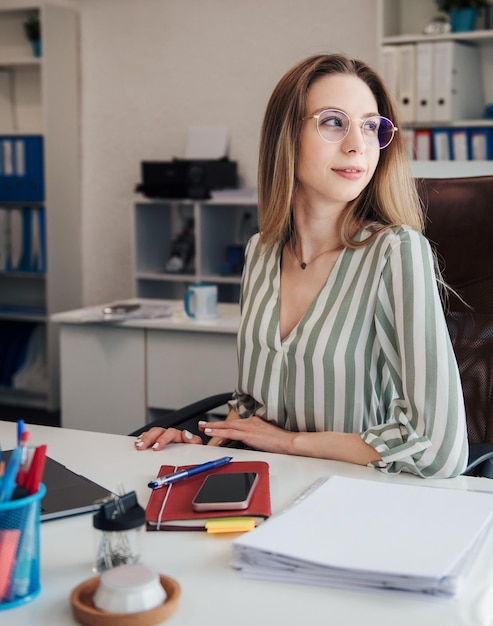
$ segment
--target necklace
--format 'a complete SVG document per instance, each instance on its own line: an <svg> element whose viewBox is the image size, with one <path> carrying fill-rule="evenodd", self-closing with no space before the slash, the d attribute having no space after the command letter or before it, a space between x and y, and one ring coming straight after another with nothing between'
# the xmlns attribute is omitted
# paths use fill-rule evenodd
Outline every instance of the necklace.
<svg viewBox="0 0 493 626"><path fill-rule="evenodd" d="M305 262L300 259L296 251L294 244L291 239L290 244L290 249L295 257L301 269L305 270L308 265L308 262ZM312 263L320 257L326 254L342 249L344 247L341 245L339 245L334 248L324 251L320 253L309 261Z"/></svg>

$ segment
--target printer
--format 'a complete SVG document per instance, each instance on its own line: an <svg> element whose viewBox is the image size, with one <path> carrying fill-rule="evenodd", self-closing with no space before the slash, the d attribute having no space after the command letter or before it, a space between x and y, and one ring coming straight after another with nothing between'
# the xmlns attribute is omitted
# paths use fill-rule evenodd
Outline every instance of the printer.
<svg viewBox="0 0 493 626"><path fill-rule="evenodd" d="M141 172L142 182L136 186L136 191L150 198L176 198L207 199L211 197L211 191L238 187L237 163L225 157L218 159L174 159L170 161L141 161Z"/></svg>

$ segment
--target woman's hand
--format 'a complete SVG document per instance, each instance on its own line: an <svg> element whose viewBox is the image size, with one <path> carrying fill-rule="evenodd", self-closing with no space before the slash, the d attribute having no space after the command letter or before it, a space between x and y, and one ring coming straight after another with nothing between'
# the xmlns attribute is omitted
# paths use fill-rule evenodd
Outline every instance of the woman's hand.
<svg viewBox="0 0 493 626"><path fill-rule="evenodd" d="M236 441L241 442L246 446L260 451L328 459L366 465L381 460L381 456L375 449L365 442L358 433L343 433L327 431L321 432L289 432L256 416L242 418L232 412L225 421L199 422L199 428L206 435L224 441Z"/></svg>
<svg viewBox="0 0 493 626"><path fill-rule="evenodd" d="M296 433L292 433L283 429L256 416L245 418L232 418L231 412L227 419L223 421L214 421L210 422L202 421L198 423L200 429L206 435L212 437L209 445L218 441L224 442L233 441L241 442L246 446L254 449L263 451L289 454L291 449L291 445ZM221 443L216 443L216 445L221 445Z"/></svg>
<svg viewBox="0 0 493 626"><path fill-rule="evenodd" d="M202 439L197 435L193 435L189 430L181 430L174 428L169 428L153 427L143 433L135 440L134 445L137 450L144 450L150 448L156 451L160 450L171 443L184 443L203 444Z"/></svg>

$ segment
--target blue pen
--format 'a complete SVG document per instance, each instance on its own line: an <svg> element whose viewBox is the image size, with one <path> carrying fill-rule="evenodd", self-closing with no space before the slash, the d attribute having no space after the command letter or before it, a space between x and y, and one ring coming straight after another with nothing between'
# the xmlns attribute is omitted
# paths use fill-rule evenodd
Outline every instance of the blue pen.
<svg viewBox="0 0 493 626"><path fill-rule="evenodd" d="M216 460L197 465L190 468L160 477L148 483L149 488L156 489L204 472L211 470L226 464L232 461L233 457L223 457Z"/></svg>
<svg viewBox="0 0 493 626"><path fill-rule="evenodd" d="M17 445L20 446L21 444L21 438L23 433L25 429L25 423L23 419L19 419L18 421L17 419Z"/></svg>
<svg viewBox="0 0 493 626"><path fill-rule="evenodd" d="M0 487L0 503L10 501L16 486L16 476L21 464L23 450L19 447L13 449L7 464L3 478Z"/></svg>

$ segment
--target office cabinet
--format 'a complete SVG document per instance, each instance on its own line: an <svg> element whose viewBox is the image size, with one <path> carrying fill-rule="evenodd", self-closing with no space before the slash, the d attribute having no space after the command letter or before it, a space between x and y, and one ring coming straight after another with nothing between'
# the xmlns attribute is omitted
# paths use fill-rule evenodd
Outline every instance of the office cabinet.
<svg viewBox="0 0 493 626"><path fill-rule="evenodd" d="M220 302L238 302L244 246L249 238L257 229L257 213L256 194L239 190L222 199L200 200L143 200L136 203L134 209L134 296L141 298L182 298L188 285L195 282L214 283L218 285L218 297ZM175 272L169 264L179 234L188 231L183 237L189 240L183 244L191 247L192 253L189 262Z"/></svg>
<svg viewBox="0 0 493 626"><path fill-rule="evenodd" d="M438 34L425 34L425 28L439 13L435 0L379 0L379 30L378 37L381 53L381 73L396 99L405 136L409 141L410 153L413 158L444 160L487 160L493 158L493 119L485 118L485 105L493 102L493 29L482 28L486 21L480 10L476 31ZM446 129L448 133L437 134L433 131L438 128Z"/></svg>
<svg viewBox="0 0 493 626"><path fill-rule="evenodd" d="M49 319L52 313L81 306L81 235L80 224L78 15L71 6L47 1L0 0L0 347L3 366L8 360L26 364L26 349L30 358L30 367L14 380L5 370L0 385L0 404L20 405L52 411L59 407L58 329ZM31 14L39 17L41 28L41 56L35 56L31 44L25 36L23 25Z"/></svg>
<svg viewBox="0 0 493 626"><path fill-rule="evenodd" d="M238 304L224 303L218 305L218 318L201 322L190 318L184 312L182 302L165 300L159 304L171 307L171 316L151 319L132 319L116 323L87 323L87 313L94 311L90 308L64 312L54 315L54 321L60 324L61 334L60 350L62 373L62 427L126 434L159 417L168 410L179 408L208 396L234 390L237 380L236 338L240 320ZM140 300L144 306L152 301ZM225 413L224 407L217 412Z"/></svg>

